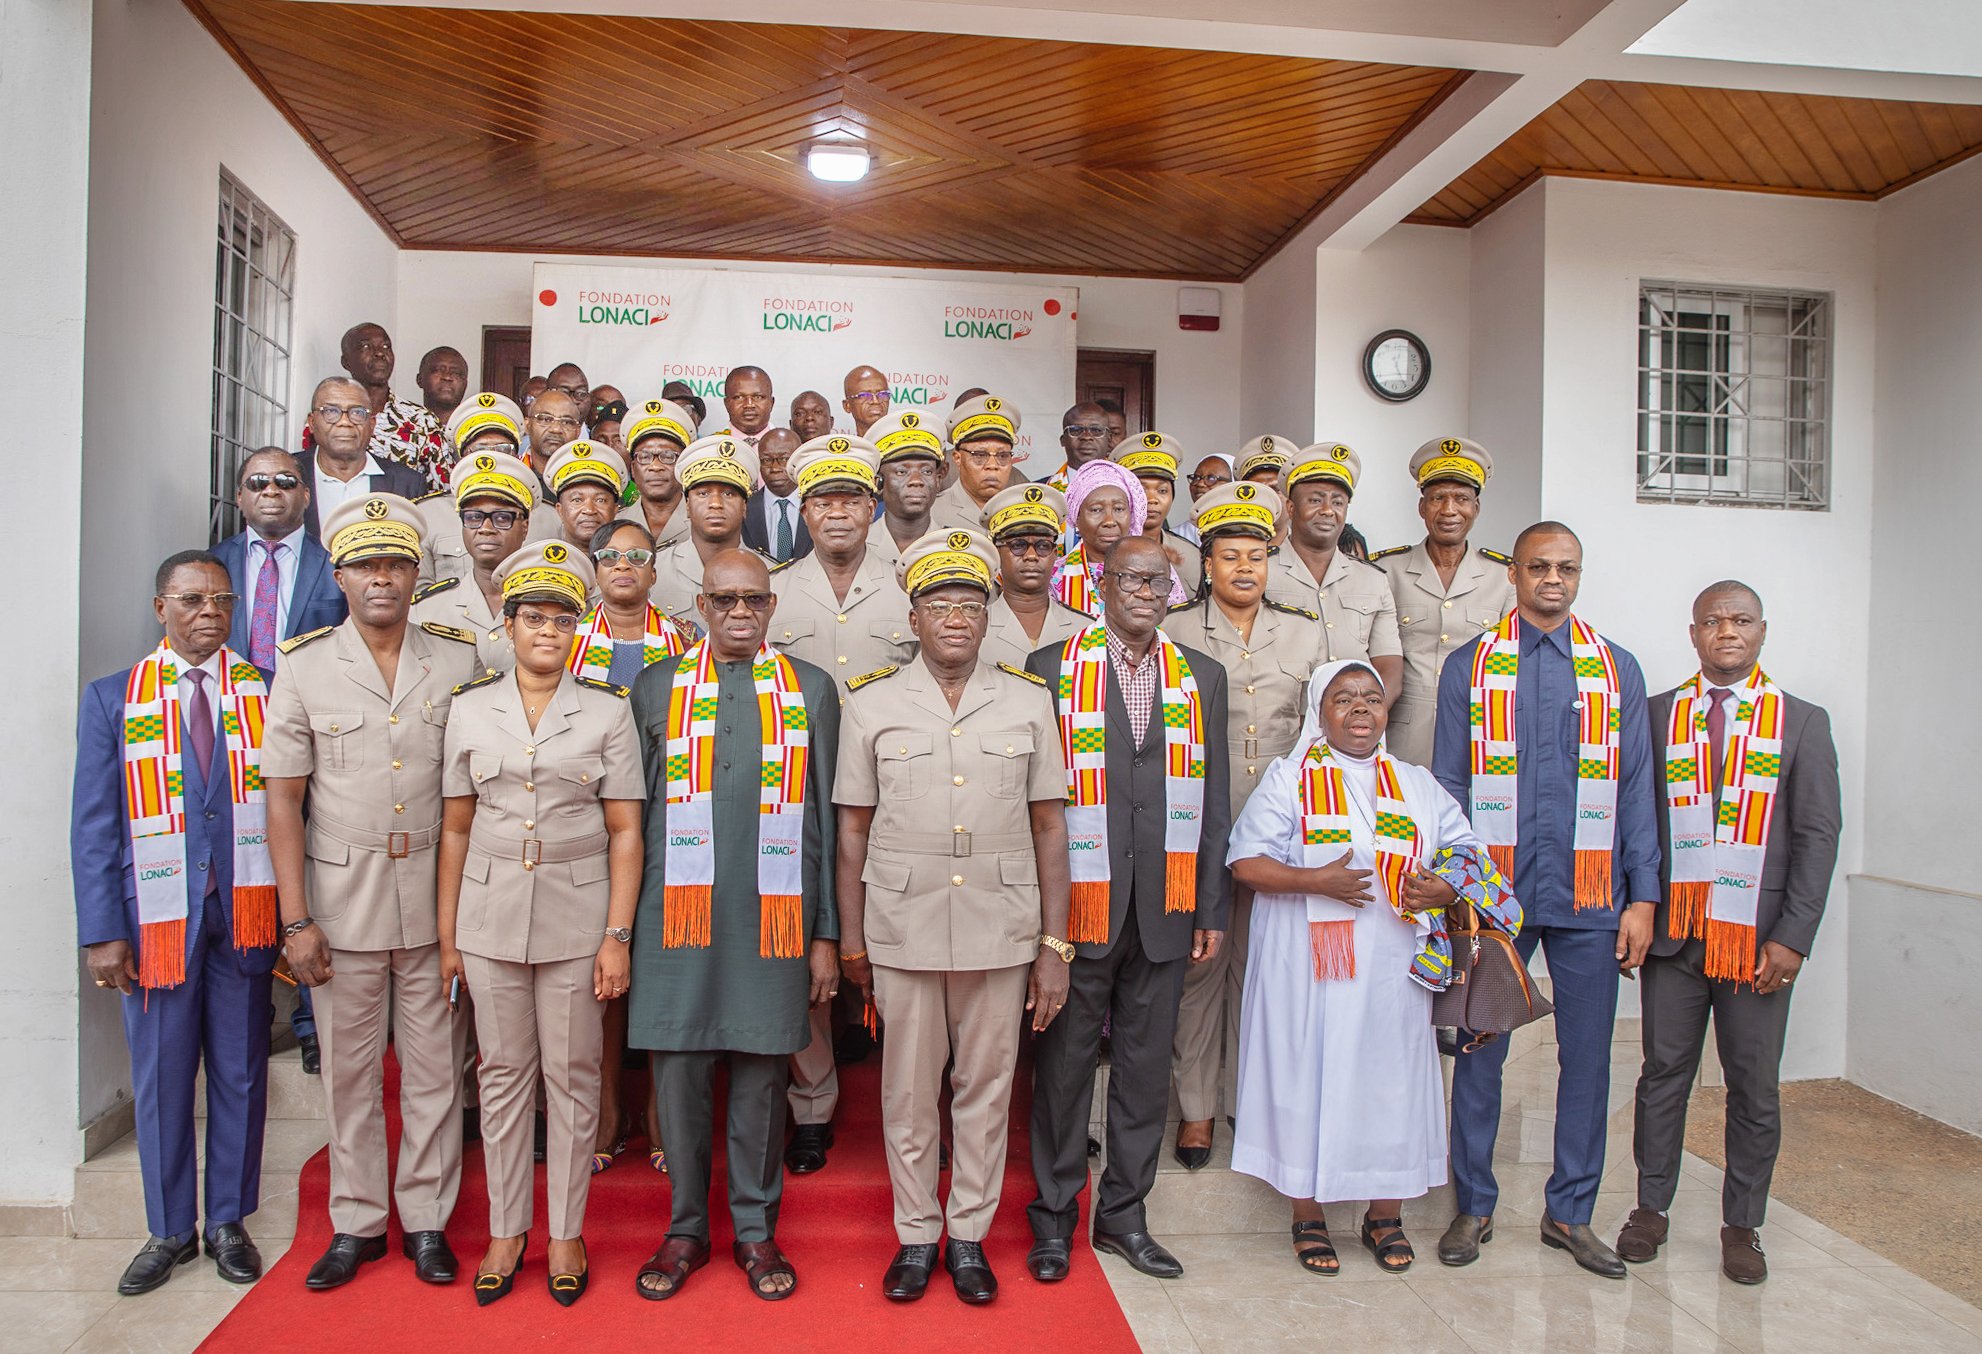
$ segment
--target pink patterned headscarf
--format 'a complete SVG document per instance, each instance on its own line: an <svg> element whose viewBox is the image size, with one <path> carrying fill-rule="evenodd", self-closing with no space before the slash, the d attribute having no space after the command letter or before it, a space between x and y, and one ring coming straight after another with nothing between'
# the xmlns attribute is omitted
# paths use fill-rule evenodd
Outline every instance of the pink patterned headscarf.
<svg viewBox="0 0 1982 1354"><path fill-rule="evenodd" d="M1098 488L1113 487L1121 489L1128 499L1129 513L1128 536L1139 536L1144 530L1148 509L1146 493L1137 477L1112 461L1098 459L1083 464L1071 473L1066 488L1067 514L1069 525L1076 530L1081 507L1086 498Z"/></svg>

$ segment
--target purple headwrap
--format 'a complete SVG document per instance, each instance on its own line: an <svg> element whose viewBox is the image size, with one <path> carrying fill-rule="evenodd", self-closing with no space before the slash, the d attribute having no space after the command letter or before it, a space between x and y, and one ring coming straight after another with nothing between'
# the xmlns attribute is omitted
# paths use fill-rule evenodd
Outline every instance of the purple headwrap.
<svg viewBox="0 0 1982 1354"><path fill-rule="evenodd" d="M1146 493L1137 477L1113 461L1095 460L1081 465L1070 474L1065 491L1069 524L1077 526L1080 509L1086 498L1099 487L1114 487L1122 490L1128 499L1129 521L1126 536L1137 536L1143 533L1148 509Z"/></svg>

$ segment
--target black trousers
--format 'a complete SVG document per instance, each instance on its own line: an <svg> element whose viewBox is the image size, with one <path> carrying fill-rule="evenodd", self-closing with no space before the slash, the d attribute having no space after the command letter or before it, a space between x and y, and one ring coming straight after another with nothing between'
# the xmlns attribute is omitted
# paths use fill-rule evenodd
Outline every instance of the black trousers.
<svg viewBox="0 0 1982 1354"><path fill-rule="evenodd" d="M1188 958L1154 964L1144 954L1132 899L1123 932L1105 957L1072 961L1067 1006L1037 1041L1030 1147L1038 1194L1027 1211L1036 1238L1071 1238L1078 1218L1078 1197L1087 1179L1087 1136L1103 1017L1111 1017L1111 1072L1107 1095L1106 1164L1097 1189L1093 1212L1095 1229L1116 1234L1147 1230L1144 1202L1153 1185L1167 1117L1171 1051Z"/></svg>
<svg viewBox="0 0 1982 1354"><path fill-rule="evenodd" d="M1781 1138L1778 1080L1791 994L1787 987L1767 996L1703 974L1705 941L1693 940L1672 957L1649 956L1641 972L1644 1059L1636 1093L1634 1140L1639 1206L1665 1212L1671 1205L1680 1175L1688 1103L1711 1016L1727 1090L1723 1222L1730 1227L1761 1227Z"/></svg>
<svg viewBox="0 0 1982 1354"><path fill-rule="evenodd" d="M730 1211L737 1241L761 1241L774 1239L783 1185L782 1155L790 1056L708 1051L654 1052L651 1057L661 1136L667 1151L672 1210L668 1235L709 1240L709 1204L714 1136L712 1074L718 1059L729 1065L727 1160Z"/></svg>

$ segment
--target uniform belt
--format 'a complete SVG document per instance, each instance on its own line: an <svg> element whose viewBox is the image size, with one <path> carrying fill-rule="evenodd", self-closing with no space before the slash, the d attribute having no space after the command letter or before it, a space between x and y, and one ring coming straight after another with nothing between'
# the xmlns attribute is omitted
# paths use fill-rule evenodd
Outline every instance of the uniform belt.
<svg viewBox="0 0 1982 1354"><path fill-rule="evenodd" d="M962 831L947 833L898 833L870 836L870 848L905 854L955 858L1033 850L1035 843L1030 832L991 834Z"/></svg>
<svg viewBox="0 0 1982 1354"><path fill-rule="evenodd" d="M385 833L352 827L314 813L309 818L309 829L341 844L360 850L384 854L393 859L406 858L415 852L430 849L437 843L440 833L439 824L416 830Z"/></svg>
<svg viewBox="0 0 1982 1354"><path fill-rule="evenodd" d="M519 861L531 865L542 863L566 863L595 857L609 851L610 834L604 829L575 838L544 839L533 837L514 837L493 832L471 831L469 848L499 861Z"/></svg>

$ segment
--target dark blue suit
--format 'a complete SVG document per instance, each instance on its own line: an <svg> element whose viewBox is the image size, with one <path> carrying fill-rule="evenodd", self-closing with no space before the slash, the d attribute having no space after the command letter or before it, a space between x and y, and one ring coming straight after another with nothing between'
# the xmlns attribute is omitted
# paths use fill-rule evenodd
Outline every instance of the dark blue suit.
<svg viewBox="0 0 1982 1354"><path fill-rule="evenodd" d="M1577 911L1573 903L1573 833L1577 804L1577 687L1571 664L1569 624L1547 632L1524 622L1516 686L1517 814L1514 886L1525 916L1517 947L1525 959L1544 949L1551 981L1559 1068L1551 1175L1545 1191L1548 1214L1561 1225L1589 1224L1604 1164L1612 1041L1619 976L1614 946L1623 905L1660 898L1660 861L1650 728L1643 675L1634 657L1613 643L1620 695L1620 763L1610 906ZM1459 1213L1490 1217L1498 1200L1492 1160L1501 1109L1501 1080L1509 1041L1502 1038L1457 1058L1453 1082L1451 1157ZM1470 805L1470 682L1478 638L1448 656L1440 675L1432 770L1440 783L1462 806Z"/></svg>
<svg viewBox="0 0 1982 1354"><path fill-rule="evenodd" d="M135 991L121 1000L131 1059L137 1133L149 1228L156 1237L188 1236L200 1218L196 1188L195 1079L204 1058L207 1079L206 1228L242 1220L258 1208L272 1010L269 977L280 947L238 950L232 941L232 803L225 772L225 743L217 738L212 778L204 779L188 743L183 759L189 906L186 980L176 987ZM125 671L92 682L84 691L79 719L70 839L80 946L124 939L137 951L139 924L123 784Z"/></svg>
<svg viewBox="0 0 1982 1354"><path fill-rule="evenodd" d="M307 534L300 538L299 558L295 562L295 580L286 624L277 632L278 641L343 622L348 612L346 599L336 585L328 552L314 537ZM252 533L244 531L217 544L212 551L227 569L234 589L242 598L236 605L227 647L243 657L249 656L249 633L253 615L253 605L262 553L251 549Z"/></svg>

